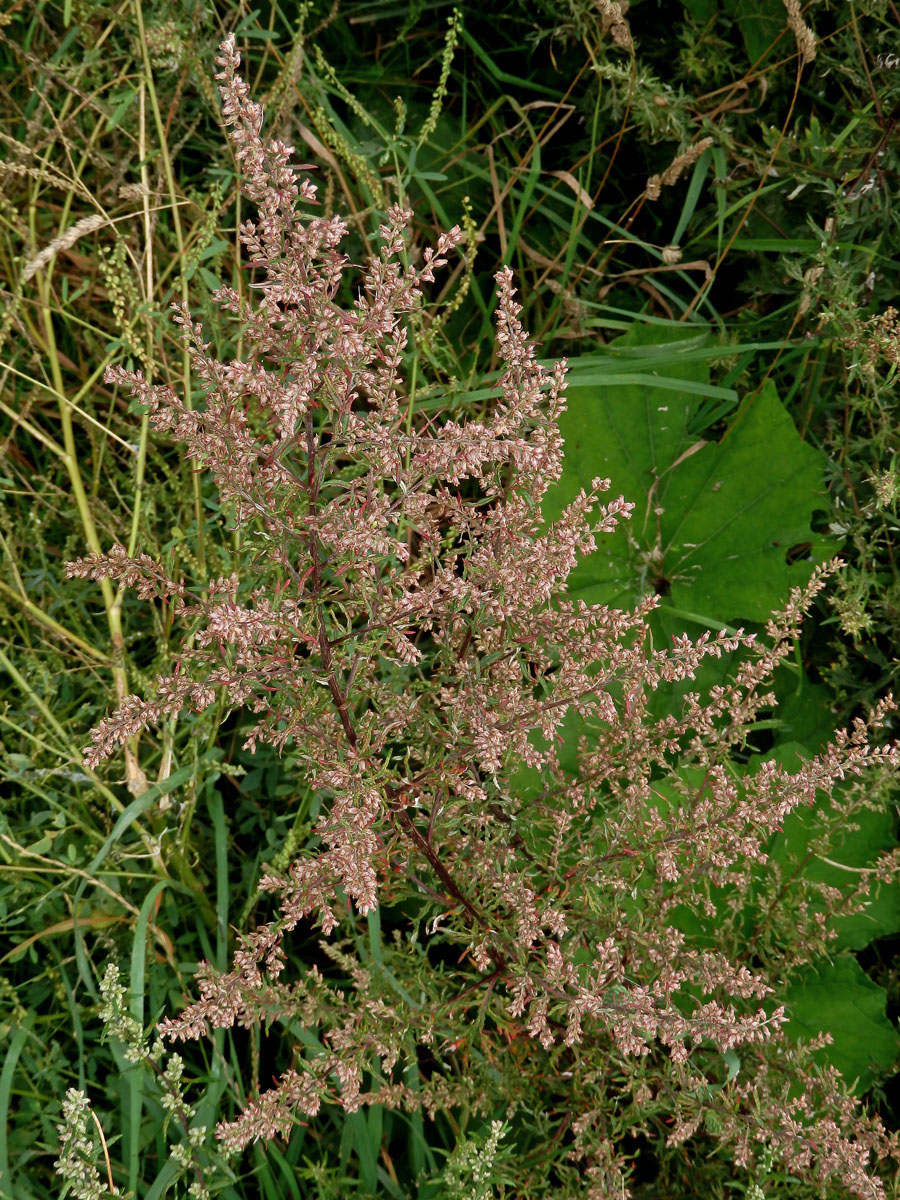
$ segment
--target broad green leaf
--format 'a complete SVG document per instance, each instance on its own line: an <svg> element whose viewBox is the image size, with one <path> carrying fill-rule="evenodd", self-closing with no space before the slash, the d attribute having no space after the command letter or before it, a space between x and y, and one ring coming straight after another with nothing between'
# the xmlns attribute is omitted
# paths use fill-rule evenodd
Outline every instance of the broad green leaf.
<svg viewBox="0 0 900 1200"><path fill-rule="evenodd" d="M716 16L717 6L714 0L685 0L684 5L685 10L693 19L696 23L702 27L709 23Z"/></svg>
<svg viewBox="0 0 900 1200"><path fill-rule="evenodd" d="M817 1056L836 1066L850 1085L856 1081L855 1091L860 1095L870 1087L877 1073L889 1072L897 1061L900 1038L886 1014L886 992L865 974L854 957L841 954L832 961L806 970L801 978L787 989L784 998L789 1022L786 1030L792 1037L807 1039L823 1031L830 1033L835 1041Z"/></svg>
<svg viewBox="0 0 900 1200"><path fill-rule="evenodd" d="M723 0L723 8L728 15L734 18L740 30L750 63L754 64L769 57L774 43L778 42L775 58L794 51L793 42L779 41L780 35L785 33L787 24L784 7L780 0Z"/></svg>
<svg viewBox="0 0 900 1200"><path fill-rule="evenodd" d="M833 739L837 719L832 707L834 694L823 685L812 682L803 670L790 670L786 667L777 672L773 681L773 689L778 703L773 715L780 725L776 743L790 743L802 748L806 757L811 757L825 747Z"/></svg>
<svg viewBox="0 0 900 1200"><path fill-rule="evenodd" d="M671 573L671 603L710 615L762 621L786 599L791 587L806 581L811 571L811 561L788 562L789 551L796 547L820 561L828 555L829 543L810 529L813 512L825 502L823 480L824 456L800 439L773 386L766 385L722 444L709 444L672 470L673 482L667 494L668 517L664 514L663 568Z"/></svg>
<svg viewBox="0 0 900 1200"><path fill-rule="evenodd" d="M814 804L797 808L785 819L782 831L773 837L767 849L769 860L783 869L786 887L810 880L849 893L856 887L862 869L873 866L879 857L896 845L893 816L886 808L865 809L854 815L852 821L830 837L827 851L819 854L813 845L825 828L834 826L834 818L824 797L820 796ZM864 910L851 916L830 919L827 926L838 933L833 949L862 949L874 939L900 931L900 883L872 883L870 899ZM774 757L789 770L797 769L800 758L808 756L804 748L786 743L766 757Z"/></svg>
<svg viewBox="0 0 900 1200"><path fill-rule="evenodd" d="M674 609L716 621L765 621L786 599L791 587L808 580L813 562L827 557L832 545L810 528L814 511L824 503L823 455L801 440L770 384L753 399L720 444L699 439L688 430L698 402L697 389L709 385L708 367L694 353L697 333L687 329L658 361L665 387L627 385L570 389L561 427L566 442L563 478L546 498L544 514L549 521L595 476L610 477L612 494L622 494L636 505L631 519L612 535L602 538L597 552L584 559L569 579L569 594L587 601L627 607L652 591L666 598ZM636 327L611 347L626 350L666 336L672 342L673 331ZM673 380L681 380L684 386L673 391Z"/></svg>

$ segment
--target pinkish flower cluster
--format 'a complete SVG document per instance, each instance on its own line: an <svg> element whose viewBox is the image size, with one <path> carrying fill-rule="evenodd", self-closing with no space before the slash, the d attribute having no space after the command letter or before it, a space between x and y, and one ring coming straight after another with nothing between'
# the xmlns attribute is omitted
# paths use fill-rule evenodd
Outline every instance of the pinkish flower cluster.
<svg viewBox="0 0 900 1200"><path fill-rule="evenodd" d="M395 206L381 230L381 252L363 269L357 298L345 304L344 222L300 213L317 193L285 144L262 139L262 110L249 99L232 37L218 58L225 119L257 218L240 229L258 280L252 301L224 286L216 299L242 326L248 357L221 363L187 310L176 315L206 405L190 412L171 389L118 370L109 376L151 407L151 421L210 471L242 528L247 570L192 594L144 556L128 560L121 548L68 565L70 575L116 578L168 603L198 629L150 702L131 696L93 731L85 759L92 767L160 717L210 705L217 694L254 714L245 745L291 746L309 784L325 798L310 844L285 873L261 881L278 900L277 917L243 937L230 973L201 967L196 1001L160 1029L182 1040L235 1024L298 1022L317 1033L323 1052L297 1054L293 1067L218 1133L233 1148L289 1131L293 1121L333 1101L352 1111L366 1102L434 1112L466 1102L477 1112L518 1103L577 1136L568 1158L586 1166L592 1196L627 1195L629 1164L611 1114L621 1109L643 1137L667 1119L669 1145L713 1135L746 1165L762 1140L788 1171L867 1197L883 1194L867 1163L890 1146L886 1134L811 1074L782 1107L770 1085L784 1061L778 958L743 958L724 930L755 874L766 867L766 843L793 810L824 794L851 811L873 769L897 767L898 749L874 746L863 722L794 772L768 761L751 770L734 759L752 720L773 705L771 674L790 649L803 613L836 565L823 566L770 624L766 645L741 632L652 646L652 599L630 613L565 598L569 573L632 509L622 496L600 503L609 481L595 479L549 527L539 505L562 471L566 363L544 371L521 324L509 269L497 274L497 352L503 368L493 404L477 419L423 418L414 408L403 373L412 320L425 321L424 291L463 235L455 228L410 266L409 213ZM378 971L328 938L381 904L414 900L431 914L423 929L400 931ZM291 930L318 921L344 980L338 985L311 967L303 981L285 984ZM651 703L660 686L690 683L707 660L738 650L746 657L733 679L704 696L688 690L678 709L660 717ZM722 948L706 950L679 930L675 912L723 923ZM750 1064L736 1081L723 1075L723 1057L738 1048ZM437 1066L411 1086L417 1047L428 1046ZM456 967L433 967L429 946L452 946ZM860 890L830 897L832 914L862 903Z"/></svg>

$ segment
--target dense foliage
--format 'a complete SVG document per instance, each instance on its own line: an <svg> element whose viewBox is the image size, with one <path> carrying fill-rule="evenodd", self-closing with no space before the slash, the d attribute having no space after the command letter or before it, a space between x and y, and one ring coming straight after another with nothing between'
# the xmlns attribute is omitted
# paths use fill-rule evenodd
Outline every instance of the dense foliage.
<svg viewBox="0 0 900 1200"><path fill-rule="evenodd" d="M2 1002L0 1195L57 1195L56 1158L75 1195L129 1188L142 1197L223 1188L226 1194L559 1195L873 1195L893 1187L893 1143L864 1108L897 1125L885 1079L896 1059L890 938L900 926L890 768L894 752L878 747L891 705L835 736L893 682L895 472L892 154L895 88L891 9L688 3L672 37L645 3L512 7L499 25L464 6L447 27L442 9L304 9L297 31L257 13L39 5L8 18L4 33L5 420L2 602L5 606L3 916L12 936ZM235 28L271 133L315 160L295 175L284 146L258 140L262 115L222 63L235 157L223 154L209 66L224 29ZM566 353L569 375L537 362L520 318L547 355ZM144 1035L161 1017L185 1058ZM102 584L62 582L65 559ZM605 478L624 499L595 510ZM61 1146L57 1100L70 1087ZM165 313L180 301L179 337ZM99 729L83 765L83 733Z"/></svg>

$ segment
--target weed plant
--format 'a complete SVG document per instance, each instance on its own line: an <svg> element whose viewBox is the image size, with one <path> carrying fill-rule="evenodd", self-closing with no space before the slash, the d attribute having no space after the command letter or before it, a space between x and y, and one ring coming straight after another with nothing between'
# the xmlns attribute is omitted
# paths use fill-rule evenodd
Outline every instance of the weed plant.
<svg viewBox="0 0 900 1200"><path fill-rule="evenodd" d="M814 1062L828 1037L790 1044L780 997L800 969L827 955L835 920L859 914L900 870L900 855L888 851L843 890L770 868L764 846L798 807L824 801L819 844L830 849L900 764L900 748L869 742L895 706L889 699L798 767L735 760L761 710L772 707L771 674L790 653L802 616L836 564L822 564L769 622L762 642L740 630L654 648L648 617L660 602L654 596L631 611L564 598L573 566L632 513L624 497L599 504L610 482L596 478L548 525L539 506L562 472L566 361L544 370L521 323L509 268L497 272L497 397L486 418L458 421L442 411L416 420L401 367L410 335L432 319L422 293L466 235L457 225L409 264L408 212L391 206L352 306L340 305L346 222L302 210L318 198L282 140L262 138L263 109L251 100L232 36L217 58L225 119L255 217L242 223L240 237L258 273L258 303L226 285L213 298L242 328L243 357L222 361L185 305L175 315L204 403L196 409L139 370L107 369L106 382L125 385L157 430L169 432L212 477L243 538L238 569L197 591L122 545L69 562L68 575L131 587L189 628L172 672L157 679L150 699L129 694L94 730L84 761L89 769L183 711L246 710L241 749L289 749L320 811L286 870L265 875L259 887L278 898L275 916L241 937L230 971L200 963L194 1002L158 1025L165 1041L194 1041L237 1026L282 1031L277 1078L215 1126L225 1156L282 1137L329 1105L351 1115L373 1108L433 1120L465 1111L486 1125L483 1160L459 1144L443 1172L393 1170L392 1186L460 1196L507 1188L518 1196L627 1194L644 1144L656 1158L656 1183L669 1187L698 1157L723 1157L757 1189L791 1180L796 1193L883 1195L876 1165L899 1150L878 1119L860 1111L837 1070ZM182 1058L145 1045L114 959L104 971L102 1017L128 1062L153 1066L165 1085L160 1102L182 1124L167 1164L192 1197L210 1196L208 1128L182 1094ZM655 716L650 700L660 686L694 682L703 661L742 651L734 678ZM57 1164L85 1198L104 1192L82 1129ZM319 928L319 956L291 978L289 934ZM580 725L574 772L560 762L561 726L573 714ZM759 931L777 923L779 936L741 945L745 911L753 906ZM377 1189L379 1175L360 1159L364 1186ZM83 1094L70 1092L71 1114L84 1114Z"/></svg>
<svg viewBox="0 0 900 1200"><path fill-rule="evenodd" d="M246 216L232 159L223 151L209 65L224 28L237 28L270 128L316 162L324 213L346 212L353 261L377 251L382 200L412 207L408 261L457 221L466 232L403 356L411 414L488 417L493 356L493 274L513 265L527 324L549 353L569 355L569 410L561 419L570 452L602 402L613 445L620 412L684 405L684 436L665 461L641 448L658 426L627 429L644 475L636 488L620 454L568 469L544 511L552 517L595 475L607 475L645 510L659 472L670 481L737 444L728 478L753 478L760 466L737 470L754 410L766 428L784 405L811 451L804 457L779 424L776 454L802 483L778 502L804 518L775 529L762 509L741 538L768 536L769 556L742 573L761 587L701 594L685 582L711 565L680 544L676 555L633 520L611 540L619 555L612 585L587 564L571 577L571 595L628 608L653 592L661 603L647 618L657 644L699 628L763 628L767 613L838 548L851 561L808 620L796 662L775 672L779 709L764 709L735 761L816 753L842 712L859 712L894 681L894 429L889 313L894 277L892 124L898 80L888 5L818 6L805 15L817 34L816 59L804 63L782 4L688 4L662 28L654 7L510 6L489 21L467 3L448 35L449 9L310 6L296 28L280 15L178 5L120 9L77 3L14 6L1 30L3 351L2 698L4 984L0 1004L0 1195L56 1196L57 1102L69 1086L88 1091L104 1128L122 1134L107 1147L116 1186L158 1196L176 1185L166 1162L164 1087L157 1072L127 1065L121 1038L96 1039L106 961L120 962L130 1015L143 1026L179 1009L199 958L226 969L234 936L273 914L256 886L261 872L284 873L318 821L324 797L304 785L295 751L243 753L244 724L225 704L163 723L158 739L127 745L119 773L82 767L80 739L128 690L148 694L180 643L171 613L121 590L62 583L63 561L116 543L149 556L194 590L245 561L244 535L207 475L172 450L102 372L115 360L176 385L188 406L205 403L164 313L189 295L220 360L244 355L242 330L219 322L209 296L223 277L249 297L235 228ZM348 1185L384 1189L476 1160L496 1132L464 1107L430 1121L373 1106L365 1116L327 1105L313 1124L243 1158L229 1195L342 1194ZM895 894L883 887L865 913L835 923L834 966L800 971L788 992L789 1034L834 1033L818 1060L837 1065L859 1093L877 1085L896 1057L882 992L849 954L897 928ZM834 845L818 806L771 841L769 864L803 889L839 887L858 870L894 844L892 820L876 798ZM284 1063L283 1041L254 1026L182 1048L198 1124L263 1091ZM632 1144L639 1194L729 1193L736 1183L726 1159L678 1158L643 1141ZM734 928L775 952L786 932L775 909L748 905ZM339 970L295 932L291 969ZM651 200L646 185L711 136L714 142ZM700 685L721 686L737 665L726 657L703 664ZM894 994L889 941L864 959ZM526 1146L521 1123L496 1141L498 1183L504 1152ZM570 720L559 756L570 763L580 730ZM384 909L385 936L409 918ZM666 496L671 521L688 483ZM651 700L661 716L671 700L664 687ZM743 481L727 520L749 497Z"/></svg>

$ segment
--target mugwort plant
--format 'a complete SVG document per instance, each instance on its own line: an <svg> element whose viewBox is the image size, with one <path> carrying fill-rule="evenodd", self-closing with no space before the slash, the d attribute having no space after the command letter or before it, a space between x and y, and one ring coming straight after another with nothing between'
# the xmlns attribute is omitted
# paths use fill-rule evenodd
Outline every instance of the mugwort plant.
<svg viewBox="0 0 900 1200"><path fill-rule="evenodd" d="M542 520L541 501L561 476L566 361L544 370L522 325L511 270L497 272L496 355L503 369L488 411L468 417L416 409L404 365L434 315L428 288L465 235L456 227L420 253L409 236L411 214L395 204L380 229L381 251L361 269L353 299L343 219L316 215L317 189L282 140L266 140L231 36L221 45L217 79L245 194L259 209L240 234L257 277L249 296L220 287L216 303L242 327L243 357L220 362L187 307L175 314L204 402L189 409L170 386L118 368L107 375L150 409L152 425L209 472L242 531L240 570L193 590L146 555L129 557L122 546L68 563L68 575L129 585L189 626L177 666L146 699L131 694L93 730L85 759L93 768L152 725L225 698L229 709L250 711L244 746L289 749L322 807L289 868L259 880L275 904L272 920L240 935L231 971L200 964L192 1002L158 1026L163 1040L181 1042L231 1027L281 1027L287 1054L279 1078L215 1129L220 1148L232 1154L314 1120L324 1106L478 1116L503 1172L493 1182L505 1195L623 1197L637 1189L639 1159L653 1160L660 1181L681 1165L725 1158L748 1193L786 1181L815 1195L883 1196L880 1162L897 1153L897 1142L813 1056L828 1038L801 1047L787 1036L780 994L798 967L827 953L834 917L861 910L876 882L897 876L898 856L887 855L845 890L820 888L769 868L766 845L797 807L823 803L833 829L850 820L900 762L898 748L875 737L894 707L889 699L795 769L747 753L748 727L775 704L771 677L792 651L803 615L839 564L820 564L757 638L740 630L658 645L652 596L630 612L567 598L566 581L577 561L630 517L632 506L596 477L552 524ZM784 935L745 944L741 914L751 899ZM708 661L738 652L739 663L726 680L701 693L690 687ZM319 927L322 953L298 970L290 935ZM382 933L376 954L362 957L353 933L364 922ZM479 1196L490 1185L476 1161ZM660 712L660 689L675 698Z"/></svg>

